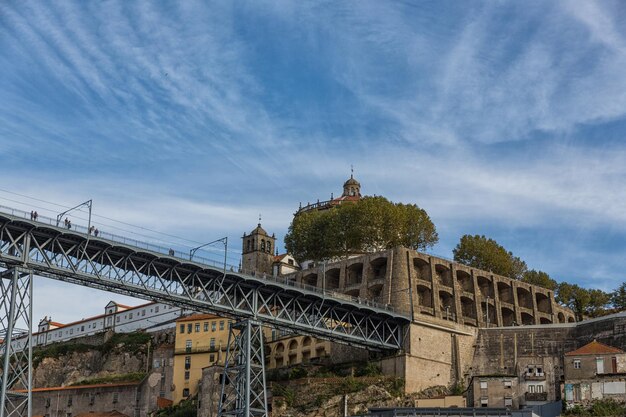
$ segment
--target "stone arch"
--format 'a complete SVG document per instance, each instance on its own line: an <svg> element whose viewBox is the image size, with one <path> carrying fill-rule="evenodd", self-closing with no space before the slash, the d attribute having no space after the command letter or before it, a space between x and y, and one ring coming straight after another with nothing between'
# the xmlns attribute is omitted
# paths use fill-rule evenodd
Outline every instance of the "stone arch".
<svg viewBox="0 0 626 417"><path fill-rule="evenodd" d="M568 323L575 323L576 321L574 317L570 316L569 316L567 320Z"/></svg>
<svg viewBox="0 0 626 417"><path fill-rule="evenodd" d="M347 275L346 280L346 286L355 285L362 283L363 265L362 263L355 263L347 267L346 274Z"/></svg>
<svg viewBox="0 0 626 417"><path fill-rule="evenodd" d="M325 272L325 281L326 279L325 287L326 289L331 290L337 289L339 288L340 276L340 269L338 268L332 268L334 269L330 269Z"/></svg>
<svg viewBox="0 0 626 417"><path fill-rule="evenodd" d="M524 308L533 309L532 295L531 294L529 290L523 287L518 287L517 290L517 297L519 306Z"/></svg>
<svg viewBox="0 0 626 417"><path fill-rule="evenodd" d="M317 285L318 277L317 273L310 273L305 276L304 276L302 280L303 284L310 286L316 287Z"/></svg>
<svg viewBox="0 0 626 417"><path fill-rule="evenodd" d="M515 325L515 312L511 309L507 307L502 307L501 310L503 326L511 326Z"/></svg>
<svg viewBox="0 0 626 417"><path fill-rule="evenodd" d="M417 287L418 305L424 307L431 308L433 307L432 302L432 293L431 289L424 285L419 285L418 283Z"/></svg>
<svg viewBox="0 0 626 417"><path fill-rule="evenodd" d="M463 270L457 270L456 272L457 280L462 290L465 292L473 293L473 281L471 275L467 272Z"/></svg>
<svg viewBox="0 0 626 417"><path fill-rule="evenodd" d="M380 257L375 259L370 262L370 280L385 279L386 275L387 267L387 257Z"/></svg>
<svg viewBox="0 0 626 417"><path fill-rule="evenodd" d="M464 318L468 318L471 319L476 320L477 316L476 317L475 305L474 300L470 298L462 296L461 298L461 302L462 314Z"/></svg>
<svg viewBox="0 0 626 417"><path fill-rule="evenodd" d="M566 319L565 320L565 315L561 312L560 311L557 315L557 319L559 323L565 323Z"/></svg>
<svg viewBox="0 0 626 417"><path fill-rule="evenodd" d="M383 284L378 283L378 284L371 285L368 289L368 298L372 301L380 303L382 302L382 296Z"/></svg>
<svg viewBox="0 0 626 417"><path fill-rule="evenodd" d="M482 301L481 303L482 317L483 320L490 325L498 324L497 323L497 317L494 305L493 306L493 301L490 301L488 305L486 301Z"/></svg>
<svg viewBox="0 0 626 417"><path fill-rule="evenodd" d="M531 325L535 324L535 320L533 316L533 315L530 314L525 312L522 312L521 315L522 324L525 325Z"/></svg>
<svg viewBox="0 0 626 417"><path fill-rule="evenodd" d="M297 340L296 339L292 339L289 343L289 351L297 350L298 344Z"/></svg>
<svg viewBox="0 0 626 417"><path fill-rule="evenodd" d="M422 258L414 258L413 261L414 273L417 279L430 282L431 280L431 271L430 264Z"/></svg>
<svg viewBox="0 0 626 417"><path fill-rule="evenodd" d="M440 264L435 264L435 271L438 281L441 285L449 287L453 287L451 272L449 268L444 265Z"/></svg>
<svg viewBox="0 0 626 417"><path fill-rule="evenodd" d="M552 324L552 320L548 318L542 317L540 317L540 324Z"/></svg>
<svg viewBox="0 0 626 417"><path fill-rule="evenodd" d="M261 239L261 245L260 247L261 251L265 251L265 240L263 239Z"/></svg>
<svg viewBox="0 0 626 417"><path fill-rule="evenodd" d="M272 251L272 244L268 239L267 244L267 253L271 253Z"/></svg>
<svg viewBox="0 0 626 417"><path fill-rule="evenodd" d="M439 293L440 309L443 317L448 319L452 319L456 316L455 311L455 300L453 294L446 290L440 290Z"/></svg>
<svg viewBox="0 0 626 417"><path fill-rule="evenodd" d="M312 343L312 338L310 336L306 336L303 338L302 345L304 347L306 347L311 345Z"/></svg>
<svg viewBox="0 0 626 417"><path fill-rule="evenodd" d="M350 296L355 297L355 298L360 296L360 289L356 288L357 289L353 289L345 291L345 294Z"/></svg>
<svg viewBox="0 0 626 417"><path fill-rule="evenodd" d="M477 283L480 290L481 295L485 298L489 297L493 299L494 297L494 293L493 282L488 278L484 276L478 276L477 279Z"/></svg>
<svg viewBox="0 0 626 417"><path fill-rule="evenodd" d="M551 314L551 301L549 297L545 294L541 292L536 292L536 297L537 307L538 311L549 314Z"/></svg>
<svg viewBox="0 0 626 417"><path fill-rule="evenodd" d="M497 284L499 298L501 302L509 303L510 304L514 304L513 290L512 286L508 283L507 282L499 281Z"/></svg>
<svg viewBox="0 0 626 417"><path fill-rule="evenodd" d="M275 352L276 354L280 354L282 355L284 353L285 347L283 343L281 342L280 342L276 344L275 348Z"/></svg>

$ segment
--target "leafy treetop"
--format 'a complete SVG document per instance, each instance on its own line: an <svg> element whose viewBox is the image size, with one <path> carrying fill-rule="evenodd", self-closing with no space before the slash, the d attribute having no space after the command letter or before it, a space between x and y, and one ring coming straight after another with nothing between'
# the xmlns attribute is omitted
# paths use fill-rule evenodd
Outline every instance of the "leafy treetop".
<svg viewBox="0 0 626 417"><path fill-rule="evenodd" d="M355 203L346 203L331 209L321 211L313 210L299 214L293 220L285 237L286 250L301 262L308 259L317 261L347 256L351 254L379 251L401 246L417 250L423 250L434 245L439 239L434 225L426 212L414 204L394 203L382 197L365 197Z"/></svg>

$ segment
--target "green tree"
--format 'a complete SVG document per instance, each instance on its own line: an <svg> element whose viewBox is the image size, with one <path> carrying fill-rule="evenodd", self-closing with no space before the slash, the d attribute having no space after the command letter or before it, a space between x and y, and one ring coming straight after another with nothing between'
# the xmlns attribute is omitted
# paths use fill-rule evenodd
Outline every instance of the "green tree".
<svg viewBox="0 0 626 417"><path fill-rule="evenodd" d="M556 301L570 308L575 313L578 322L586 317L597 317L606 313L606 306L610 300L610 295L598 289L586 289L581 287L576 284L571 284L564 282L558 284L556 291Z"/></svg>
<svg viewBox="0 0 626 417"><path fill-rule="evenodd" d="M615 290L611 294L611 303L614 308L621 310L626 310L626 282L624 282Z"/></svg>
<svg viewBox="0 0 626 417"><path fill-rule="evenodd" d="M554 290L558 287L558 283L554 280L546 273L542 271L537 271L533 269L524 272L521 281L540 286L547 289Z"/></svg>
<svg viewBox="0 0 626 417"><path fill-rule="evenodd" d="M527 270L526 263L508 251L494 240L480 235L463 235L453 251L455 261L470 266L480 269L491 271L497 274L517 279L521 279Z"/></svg>
<svg viewBox="0 0 626 417"><path fill-rule="evenodd" d="M287 251L300 261L308 259L321 260L337 257L344 257L354 253L373 252L402 246L417 250L423 250L435 244L438 240L436 229L426 211L413 204L394 203L382 197L365 197L358 202L341 205L331 209L320 211L313 210L300 214L294 218L285 237L285 244Z"/></svg>

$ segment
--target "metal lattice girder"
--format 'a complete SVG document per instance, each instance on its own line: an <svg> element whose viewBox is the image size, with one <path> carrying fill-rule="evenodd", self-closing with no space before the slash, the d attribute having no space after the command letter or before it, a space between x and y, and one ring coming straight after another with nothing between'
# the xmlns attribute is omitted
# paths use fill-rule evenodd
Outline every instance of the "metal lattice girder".
<svg viewBox="0 0 626 417"><path fill-rule="evenodd" d="M250 320L243 320L230 325L227 353L222 382L222 386L218 413L218 417L267 417L268 413L263 346L264 345L262 327L260 323Z"/></svg>
<svg viewBox="0 0 626 417"><path fill-rule="evenodd" d="M31 399L32 379L32 274L23 272L18 268L13 268L0 273L0 340L0 355L2 367L0 417L4 417L32 415ZM17 339L27 342L25 346L17 346ZM24 330L17 329L19 324L25 326Z"/></svg>
<svg viewBox="0 0 626 417"><path fill-rule="evenodd" d="M411 319L402 314L292 286L282 283L228 271L212 266L176 258L136 247L23 219L0 212L0 266L18 262L38 275L140 298L155 300L199 311L240 319L253 318L262 323L337 341L374 349L398 350L403 347L404 333Z"/></svg>

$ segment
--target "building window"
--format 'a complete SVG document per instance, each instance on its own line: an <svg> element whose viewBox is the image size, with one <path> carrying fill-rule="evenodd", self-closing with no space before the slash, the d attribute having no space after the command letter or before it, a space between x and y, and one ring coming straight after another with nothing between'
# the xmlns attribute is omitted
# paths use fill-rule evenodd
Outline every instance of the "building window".
<svg viewBox="0 0 626 417"><path fill-rule="evenodd" d="M190 369L191 365L191 356L186 356L185 359L185 369L188 370Z"/></svg>
<svg viewBox="0 0 626 417"><path fill-rule="evenodd" d="M214 320L211 324L211 331L216 331L216 323Z"/></svg>
<svg viewBox="0 0 626 417"><path fill-rule="evenodd" d="M481 401L481 407L488 407L488 398L483 398L485 397L481 398L480 403Z"/></svg>
<svg viewBox="0 0 626 417"><path fill-rule="evenodd" d="M504 383L504 387L507 388L511 388L512 386L512 382L509 380L505 380Z"/></svg>
<svg viewBox="0 0 626 417"><path fill-rule="evenodd" d="M288 264L292 266L294 265L294 260L292 259L288 259Z"/></svg>
<svg viewBox="0 0 626 417"><path fill-rule="evenodd" d="M192 333L193 327L192 323L189 323L187 326L187 333L190 333L188 334Z"/></svg>
<svg viewBox="0 0 626 417"><path fill-rule="evenodd" d="M211 363L213 363L215 360L215 356L214 354L210 354L210 358L209 358Z"/></svg>
<svg viewBox="0 0 626 417"><path fill-rule="evenodd" d="M213 349L215 348L215 338L211 338L210 341L210 348Z"/></svg>
<svg viewBox="0 0 626 417"><path fill-rule="evenodd" d="M580 369L581 367L581 361L577 359L576 358L573 362L575 370L576 369Z"/></svg>
<svg viewBox="0 0 626 417"><path fill-rule="evenodd" d="M84 328L85 330L84 326L85 325L81 326L81 332L84 332Z"/></svg>
<svg viewBox="0 0 626 417"><path fill-rule="evenodd" d="M186 340L185 348L187 353L190 353L192 349L192 341L190 340Z"/></svg>
<svg viewBox="0 0 626 417"><path fill-rule="evenodd" d="M119 398L119 394L116 392L114 393L113 394L113 403L117 403Z"/></svg>
<svg viewBox="0 0 626 417"><path fill-rule="evenodd" d="M50 398L46 398L45 401L45 407L48 408L49 408L51 403L51 399Z"/></svg>
<svg viewBox="0 0 626 417"><path fill-rule="evenodd" d="M180 326L180 333L183 334L184 334L185 330L185 326L186 325L182 324Z"/></svg>
<svg viewBox="0 0 626 417"><path fill-rule="evenodd" d="M209 323L208 322L204 322L204 332L208 332L209 327Z"/></svg>
<svg viewBox="0 0 626 417"><path fill-rule="evenodd" d="M116 318L116 322L120 323L118 322L120 322L120 318L118 315Z"/></svg>
<svg viewBox="0 0 626 417"><path fill-rule="evenodd" d="M505 397L504 400L504 406L507 407L512 407L512 398L510 397Z"/></svg>
<svg viewBox="0 0 626 417"><path fill-rule="evenodd" d="M183 391L183 397L185 398L189 397L189 388L184 388Z"/></svg>
<svg viewBox="0 0 626 417"><path fill-rule="evenodd" d="M129 315L129 319L132 319L133 317L133 313L130 313Z"/></svg>
<svg viewBox="0 0 626 417"><path fill-rule="evenodd" d="M488 385L487 381L480 381L480 389L487 389L487 383Z"/></svg>
<svg viewBox="0 0 626 417"><path fill-rule="evenodd" d="M155 306L154 311L156 313L160 312L159 311L159 306Z"/></svg>
<svg viewBox="0 0 626 417"><path fill-rule="evenodd" d="M187 380L191 379L190 378L190 373L189 371L185 371L184 375L184 379Z"/></svg>
<svg viewBox="0 0 626 417"><path fill-rule="evenodd" d="M200 325L201 324L197 323L195 325L195 331L196 333L200 332Z"/></svg>
<svg viewBox="0 0 626 417"><path fill-rule="evenodd" d="M146 311L144 308L142 311L142 317L146 315Z"/></svg>
<svg viewBox="0 0 626 417"><path fill-rule="evenodd" d="M73 400L71 394L69 397L68 395L67 405L68 407L72 406Z"/></svg>
<svg viewBox="0 0 626 417"><path fill-rule="evenodd" d="M224 320L220 321L219 327L220 331L223 331L224 329L224 321L222 321Z"/></svg>

